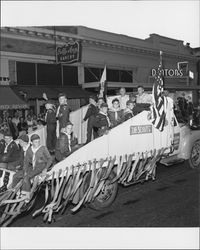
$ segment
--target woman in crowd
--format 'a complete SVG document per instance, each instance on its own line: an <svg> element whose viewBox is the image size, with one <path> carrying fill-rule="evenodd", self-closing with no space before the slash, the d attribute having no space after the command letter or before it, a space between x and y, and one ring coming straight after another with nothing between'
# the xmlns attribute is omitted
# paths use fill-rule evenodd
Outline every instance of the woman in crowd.
<svg viewBox="0 0 200 250"><path fill-rule="evenodd" d="M33 120L30 114L28 116L27 114L27 119L26 120L28 127L28 133L32 132L33 130Z"/></svg>
<svg viewBox="0 0 200 250"><path fill-rule="evenodd" d="M10 115L8 118L7 125L8 123L8 128L11 133L14 140L18 137L18 130L16 124L12 122L12 118Z"/></svg>
<svg viewBox="0 0 200 250"><path fill-rule="evenodd" d="M25 121L23 117L20 117L19 122L17 127L19 132L19 136L22 134L26 134L28 130L28 125L26 121Z"/></svg>

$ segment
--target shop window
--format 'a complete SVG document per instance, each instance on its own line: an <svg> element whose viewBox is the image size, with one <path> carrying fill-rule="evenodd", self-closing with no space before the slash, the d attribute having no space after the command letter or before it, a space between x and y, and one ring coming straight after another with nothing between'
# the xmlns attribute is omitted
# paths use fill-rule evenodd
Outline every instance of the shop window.
<svg viewBox="0 0 200 250"><path fill-rule="evenodd" d="M114 82L120 82L120 71L119 70L107 69L107 81Z"/></svg>
<svg viewBox="0 0 200 250"><path fill-rule="evenodd" d="M17 74L17 84L20 85L34 85L36 82L36 71L35 67L36 67L35 63L20 62L16 62Z"/></svg>
<svg viewBox="0 0 200 250"><path fill-rule="evenodd" d="M78 68L74 66L63 66L63 85L78 85Z"/></svg>
<svg viewBox="0 0 200 250"><path fill-rule="evenodd" d="M122 70L120 72L120 81L123 82L132 82L132 71L128 71Z"/></svg>
<svg viewBox="0 0 200 250"><path fill-rule="evenodd" d="M99 82L103 71L103 69L99 68L95 68L89 67L91 68L86 67L84 68L85 82Z"/></svg>
<svg viewBox="0 0 200 250"><path fill-rule="evenodd" d="M38 85L60 85L62 84L61 71L61 65L59 64L37 64L37 81Z"/></svg>

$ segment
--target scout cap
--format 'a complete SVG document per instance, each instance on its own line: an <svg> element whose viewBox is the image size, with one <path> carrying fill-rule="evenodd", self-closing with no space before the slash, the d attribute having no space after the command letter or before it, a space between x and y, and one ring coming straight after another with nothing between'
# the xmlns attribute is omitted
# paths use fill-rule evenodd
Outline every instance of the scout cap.
<svg viewBox="0 0 200 250"><path fill-rule="evenodd" d="M94 99L92 100L96 101L96 97L93 95L91 95L90 94L89 99Z"/></svg>
<svg viewBox="0 0 200 250"><path fill-rule="evenodd" d="M12 135L10 131L8 129L5 133L4 131L4 137L12 137Z"/></svg>
<svg viewBox="0 0 200 250"><path fill-rule="evenodd" d="M133 104L135 103L131 100L128 100L126 103L126 105Z"/></svg>
<svg viewBox="0 0 200 250"><path fill-rule="evenodd" d="M29 138L27 134L22 134L24 135L21 135L17 138L27 143L29 142Z"/></svg>
<svg viewBox="0 0 200 250"><path fill-rule="evenodd" d="M100 108L107 107L108 109L108 104L106 103L102 103L100 106Z"/></svg>
<svg viewBox="0 0 200 250"><path fill-rule="evenodd" d="M58 98L63 97L63 95L66 99L66 94L64 93L59 93Z"/></svg>
<svg viewBox="0 0 200 250"><path fill-rule="evenodd" d="M37 134L33 134L30 139L31 141L32 143L32 141L40 139L39 135Z"/></svg>

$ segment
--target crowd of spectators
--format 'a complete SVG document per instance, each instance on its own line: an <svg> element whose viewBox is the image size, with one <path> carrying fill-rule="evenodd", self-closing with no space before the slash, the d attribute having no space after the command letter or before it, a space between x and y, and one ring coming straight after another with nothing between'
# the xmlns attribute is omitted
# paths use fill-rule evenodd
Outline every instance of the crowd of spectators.
<svg viewBox="0 0 200 250"><path fill-rule="evenodd" d="M31 109L26 116L25 116L21 110L15 110L13 114L13 111L5 110L0 115L0 133L3 134L8 131L10 131L14 140L19 136L22 134L26 134L38 129L39 128L44 125L45 125L45 115L43 114L35 115Z"/></svg>

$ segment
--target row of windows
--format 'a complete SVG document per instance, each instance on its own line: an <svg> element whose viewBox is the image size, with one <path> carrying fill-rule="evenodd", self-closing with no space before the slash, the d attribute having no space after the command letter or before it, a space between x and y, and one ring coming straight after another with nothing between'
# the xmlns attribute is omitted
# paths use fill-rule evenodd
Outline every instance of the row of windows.
<svg viewBox="0 0 200 250"><path fill-rule="evenodd" d="M17 70L17 83L23 85L33 85L36 83L39 85L54 85L52 84L61 85L74 85L78 85L78 67L74 66L69 66L58 64L46 64L36 63L16 62ZM111 69L107 69L107 81L114 82L132 82L132 71L118 70ZM87 82L99 82L104 68L92 68L84 67L84 80L87 84Z"/></svg>
<svg viewBox="0 0 200 250"><path fill-rule="evenodd" d="M107 69L106 72L107 77L107 81L112 82L132 82L132 71L118 70L111 69ZM89 67L91 68L84 68L85 78L85 82L96 82L100 80L103 70L103 68L93 68Z"/></svg>
<svg viewBox="0 0 200 250"><path fill-rule="evenodd" d="M32 85L36 83L39 85L51 85L55 84L58 85L62 85L62 81L64 85L77 85L78 83L78 68L73 66L63 66L54 64L46 64L18 62L17 63L17 83L23 85ZM62 72L63 69L63 74Z"/></svg>

